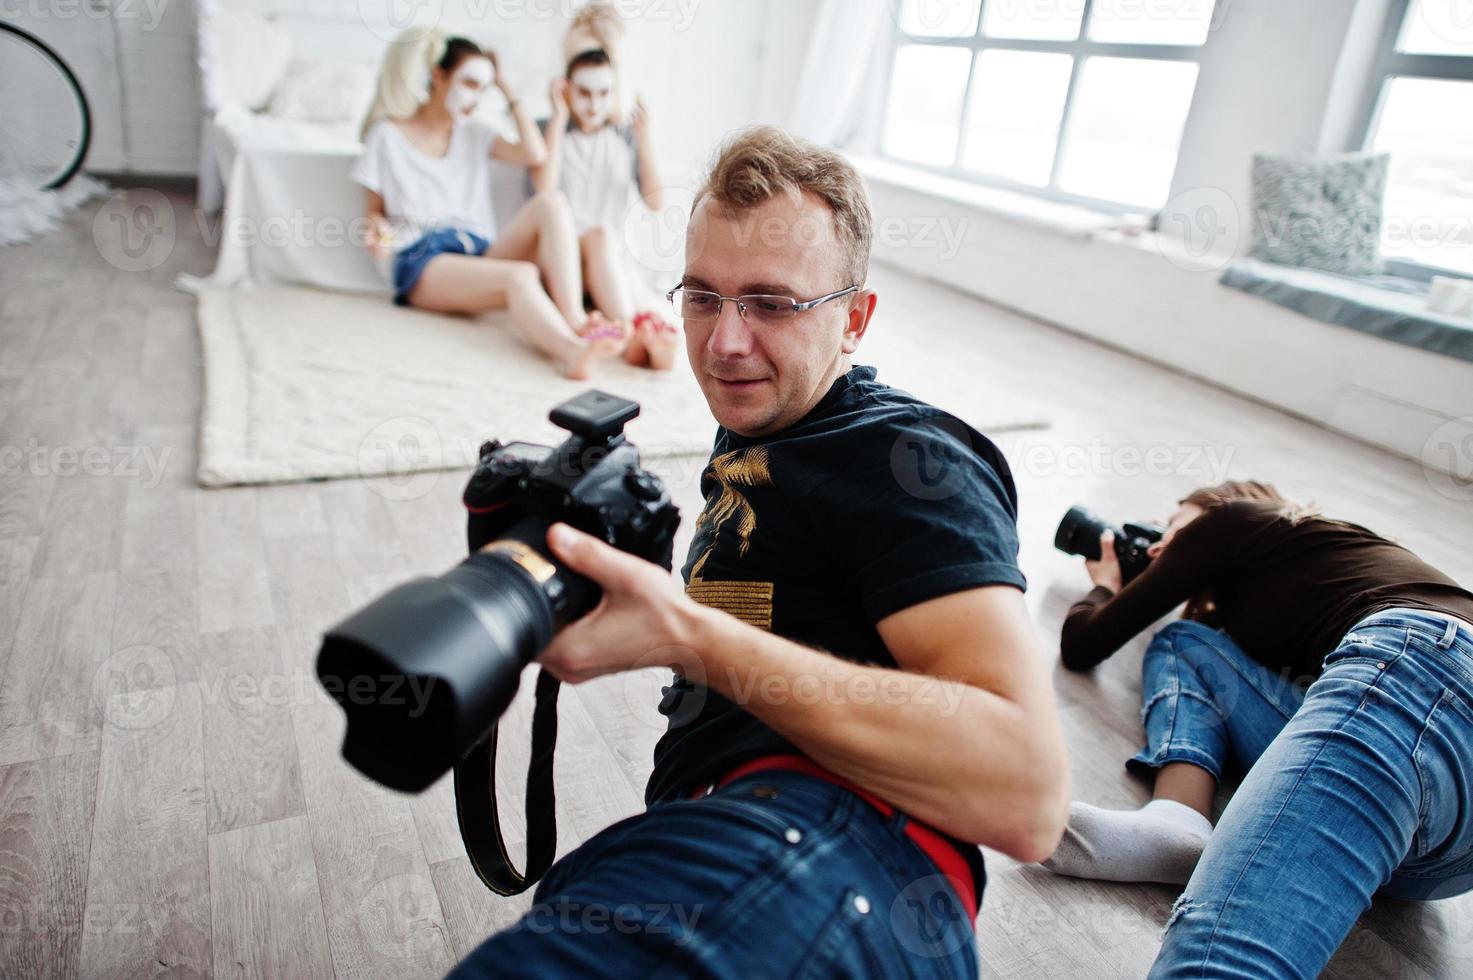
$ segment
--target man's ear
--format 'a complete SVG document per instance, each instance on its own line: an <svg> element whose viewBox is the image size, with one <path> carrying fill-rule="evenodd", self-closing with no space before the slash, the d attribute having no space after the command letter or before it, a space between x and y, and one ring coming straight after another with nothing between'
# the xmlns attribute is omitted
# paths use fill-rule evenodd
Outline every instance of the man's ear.
<svg viewBox="0 0 1473 980"><path fill-rule="evenodd" d="M843 351L848 355L856 351L870 323L877 304L877 294L871 290L865 289L857 292L850 300L847 322L841 344Z"/></svg>

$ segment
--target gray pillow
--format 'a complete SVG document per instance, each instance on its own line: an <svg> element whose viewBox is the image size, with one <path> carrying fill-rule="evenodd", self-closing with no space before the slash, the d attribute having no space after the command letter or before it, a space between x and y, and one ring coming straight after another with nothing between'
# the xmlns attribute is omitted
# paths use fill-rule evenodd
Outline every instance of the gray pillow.
<svg viewBox="0 0 1473 980"><path fill-rule="evenodd" d="M1252 257L1270 262L1349 275L1370 275L1383 271L1379 250L1389 155L1360 153L1326 157L1255 154L1252 165Z"/></svg>

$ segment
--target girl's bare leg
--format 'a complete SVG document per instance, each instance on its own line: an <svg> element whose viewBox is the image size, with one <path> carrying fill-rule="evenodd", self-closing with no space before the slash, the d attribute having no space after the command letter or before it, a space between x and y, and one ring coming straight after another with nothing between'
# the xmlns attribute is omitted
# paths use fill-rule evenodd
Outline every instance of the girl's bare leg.
<svg viewBox="0 0 1473 980"><path fill-rule="evenodd" d="M1168 762L1157 771L1152 799L1168 799L1184 804L1210 820L1212 813L1212 806L1218 781L1207 771L1191 763L1185 762Z"/></svg>
<svg viewBox="0 0 1473 980"><path fill-rule="evenodd" d="M577 334L583 333L587 319L583 306L583 285L578 241L570 209L564 197L556 191L542 191L533 196L501 231L485 255L491 258L534 262L546 283L547 293L569 327Z"/></svg>
<svg viewBox="0 0 1473 980"><path fill-rule="evenodd" d="M541 286L539 270L533 263L450 253L437 255L428 263L408 297L411 306L439 313L477 314L490 309L508 308L518 333L551 358L568 377L585 379L596 361L615 355L623 344L618 337L598 337L586 342L576 334Z"/></svg>
<svg viewBox="0 0 1473 980"><path fill-rule="evenodd" d="M619 245L606 227L598 225L580 235L579 244L583 262L582 267L588 290L597 308L613 321L632 322L635 312L633 299Z"/></svg>
<svg viewBox="0 0 1473 980"><path fill-rule="evenodd" d="M624 358L631 365L666 371L673 366L680 335L657 312L663 304L654 296L632 268L622 245L606 227L596 225L579 238L584 264L584 274L596 307L616 322L632 326Z"/></svg>

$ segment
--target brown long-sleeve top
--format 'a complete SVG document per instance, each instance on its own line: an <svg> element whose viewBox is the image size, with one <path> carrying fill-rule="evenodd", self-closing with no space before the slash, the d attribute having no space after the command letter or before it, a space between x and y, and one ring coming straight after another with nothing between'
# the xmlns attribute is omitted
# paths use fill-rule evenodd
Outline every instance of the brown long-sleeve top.
<svg viewBox="0 0 1473 980"><path fill-rule="evenodd" d="M1355 623L1376 612L1395 607L1437 611L1473 622L1473 594L1404 548L1357 525L1312 516L1295 523L1282 516L1276 506L1252 501L1235 501L1213 509L1183 527L1152 564L1117 595L1099 586L1072 607L1062 630L1061 657L1066 668L1082 672L1100 663L1150 624L1190 598L1210 589L1215 606L1211 625L1228 633L1249 656L1277 671L1290 670L1295 678L1318 677L1323 661Z"/></svg>

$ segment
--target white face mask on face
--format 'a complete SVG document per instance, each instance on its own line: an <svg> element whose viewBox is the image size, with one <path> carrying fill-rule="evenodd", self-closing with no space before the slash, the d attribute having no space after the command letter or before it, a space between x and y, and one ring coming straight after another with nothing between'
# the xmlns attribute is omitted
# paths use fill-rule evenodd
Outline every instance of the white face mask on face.
<svg viewBox="0 0 1473 980"><path fill-rule="evenodd" d="M600 65L579 68L570 76L572 112L581 124L589 129L601 127L608 121L613 109L613 91L615 76L611 66Z"/></svg>
<svg viewBox="0 0 1473 980"><path fill-rule="evenodd" d="M489 59L482 57L471 57L463 60L450 76L445 101L447 110L454 116L469 115L478 107L481 97L490 86L494 78L494 73Z"/></svg>

